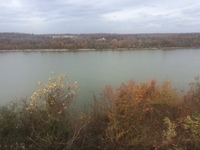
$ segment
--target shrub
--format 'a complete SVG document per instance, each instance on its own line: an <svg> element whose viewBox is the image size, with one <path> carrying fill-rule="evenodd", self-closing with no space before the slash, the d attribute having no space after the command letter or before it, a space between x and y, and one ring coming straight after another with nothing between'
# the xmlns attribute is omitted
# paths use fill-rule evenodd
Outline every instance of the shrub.
<svg viewBox="0 0 200 150"><path fill-rule="evenodd" d="M73 102L76 98L77 90L78 86L76 82L73 84L67 82L64 74L57 78L53 74L48 83L43 85L38 82L38 90L32 95L30 99L22 100L15 102L8 106L4 106L0 108L0 149L23 149L30 150L35 149L42 150L49 149L56 150L68 149L95 150L99 149L106 150L115 149L119 150L130 149L160 149L164 150L173 149L185 149L189 150L196 149L200 149L200 85L199 78L196 78L195 82L191 84L188 92L184 95L171 86L167 80L157 85L156 80L145 83L138 84L133 81L121 85L118 89L114 89L110 86L106 86L98 100L94 95L94 102L90 108L87 115L81 113L77 113L73 107Z"/></svg>
<svg viewBox="0 0 200 150"><path fill-rule="evenodd" d="M184 113L185 117L187 115L192 115L199 114L200 112L200 77L198 76L196 77L194 82L190 83L190 89L187 93L184 98Z"/></svg>
<svg viewBox="0 0 200 150"><path fill-rule="evenodd" d="M16 110L14 106L2 106L0 109L0 149L2 149L6 148L14 143L16 143L16 139L20 142L24 141L24 137L20 136L21 133L20 128L20 122L16 113Z"/></svg>
<svg viewBox="0 0 200 150"><path fill-rule="evenodd" d="M1 109L0 127L1 131L0 137L1 141L1 146L9 148L17 147L16 143L23 145L27 149L68 149L72 148L75 140L78 139L80 132L83 127L85 123L83 113L77 116L71 106L72 102L76 97L76 92L78 87L77 83L71 84L69 82L65 82L65 78L63 74L60 77L56 78L54 74L53 74L48 83L43 85L39 82L38 85L39 89L32 95L30 99L20 101L16 103L13 103L12 108L5 108Z"/></svg>
<svg viewBox="0 0 200 150"><path fill-rule="evenodd" d="M161 148L164 149L179 149L194 150L200 149L200 117L199 115L195 117L189 116L188 116L177 118L177 120L172 122L169 118L165 118L164 122L166 126L166 128L163 133L163 140Z"/></svg>
<svg viewBox="0 0 200 150"><path fill-rule="evenodd" d="M110 109L107 114L109 119L108 127L106 129L106 133L105 146L108 147L104 149L147 149L158 148L161 146L164 127L163 118L167 117L174 120L180 115L180 111L178 108L181 97L179 92L175 89L171 87L170 83L166 81L159 85L156 84L156 80L152 80L151 82L147 83L136 84L135 82L131 81L127 84L123 84L119 89L115 90L108 86L104 91L102 98L102 100L110 101L111 105Z"/></svg>
<svg viewBox="0 0 200 150"><path fill-rule="evenodd" d="M102 144L102 139L104 138L105 134L105 130L107 126L108 120L107 113L104 108L101 102L94 96L94 103L93 103L88 111L88 121L85 127L81 132L81 136L77 143L76 144L78 145L79 149L86 150L96 150L103 149Z"/></svg>

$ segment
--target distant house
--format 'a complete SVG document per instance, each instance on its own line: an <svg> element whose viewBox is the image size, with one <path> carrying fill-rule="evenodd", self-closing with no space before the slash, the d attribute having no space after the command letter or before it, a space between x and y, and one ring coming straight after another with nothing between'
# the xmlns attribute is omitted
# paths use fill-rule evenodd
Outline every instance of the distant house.
<svg viewBox="0 0 200 150"><path fill-rule="evenodd" d="M97 39L97 41L106 41L106 39L104 38L99 38L101 39Z"/></svg>

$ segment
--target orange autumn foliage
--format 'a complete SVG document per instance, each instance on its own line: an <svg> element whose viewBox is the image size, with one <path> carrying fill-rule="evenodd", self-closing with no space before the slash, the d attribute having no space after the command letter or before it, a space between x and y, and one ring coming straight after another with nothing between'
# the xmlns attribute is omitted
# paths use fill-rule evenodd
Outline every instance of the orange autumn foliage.
<svg viewBox="0 0 200 150"><path fill-rule="evenodd" d="M154 148L159 147L162 140L161 138L163 133L164 126L163 119L167 117L173 120L180 115L180 111L177 106L178 106L181 100L180 93L175 89L171 87L170 82L165 81L157 86L156 80L152 80L148 83L142 83L138 84L131 80L128 84L122 84L119 89L113 89L109 86L106 87L102 94L102 100L104 104L107 100L110 104L108 111L109 124L106 130L105 145L110 145L107 149L112 148L128 148L132 149L138 147L139 144L144 149ZM106 144L107 142L110 144Z"/></svg>

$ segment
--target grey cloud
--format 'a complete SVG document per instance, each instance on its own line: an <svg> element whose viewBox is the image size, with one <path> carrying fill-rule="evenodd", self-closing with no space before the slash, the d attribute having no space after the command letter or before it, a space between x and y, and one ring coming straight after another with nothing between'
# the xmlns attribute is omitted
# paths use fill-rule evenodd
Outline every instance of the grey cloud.
<svg viewBox="0 0 200 150"><path fill-rule="evenodd" d="M199 32L200 30L198 18L200 15L199 4L198 0L187 0L167 1L153 0L149 1L143 0L95 0L91 1L87 0L0 0L0 32L16 32L20 31L33 33L86 33L103 32L122 33L167 32Z"/></svg>

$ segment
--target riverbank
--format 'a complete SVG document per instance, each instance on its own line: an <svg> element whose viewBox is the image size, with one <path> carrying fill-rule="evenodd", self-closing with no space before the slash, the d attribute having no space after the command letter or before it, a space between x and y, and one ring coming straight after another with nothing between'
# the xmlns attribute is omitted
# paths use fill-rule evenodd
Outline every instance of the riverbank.
<svg viewBox="0 0 200 150"><path fill-rule="evenodd" d="M200 47L164 47L160 48L155 47L151 48L124 48L108 49L20 49L4 50L0 50L0 53L11 52L79 52L96 51L126 51L143 50L171 50L192 49L200 49Z"/></svg>

